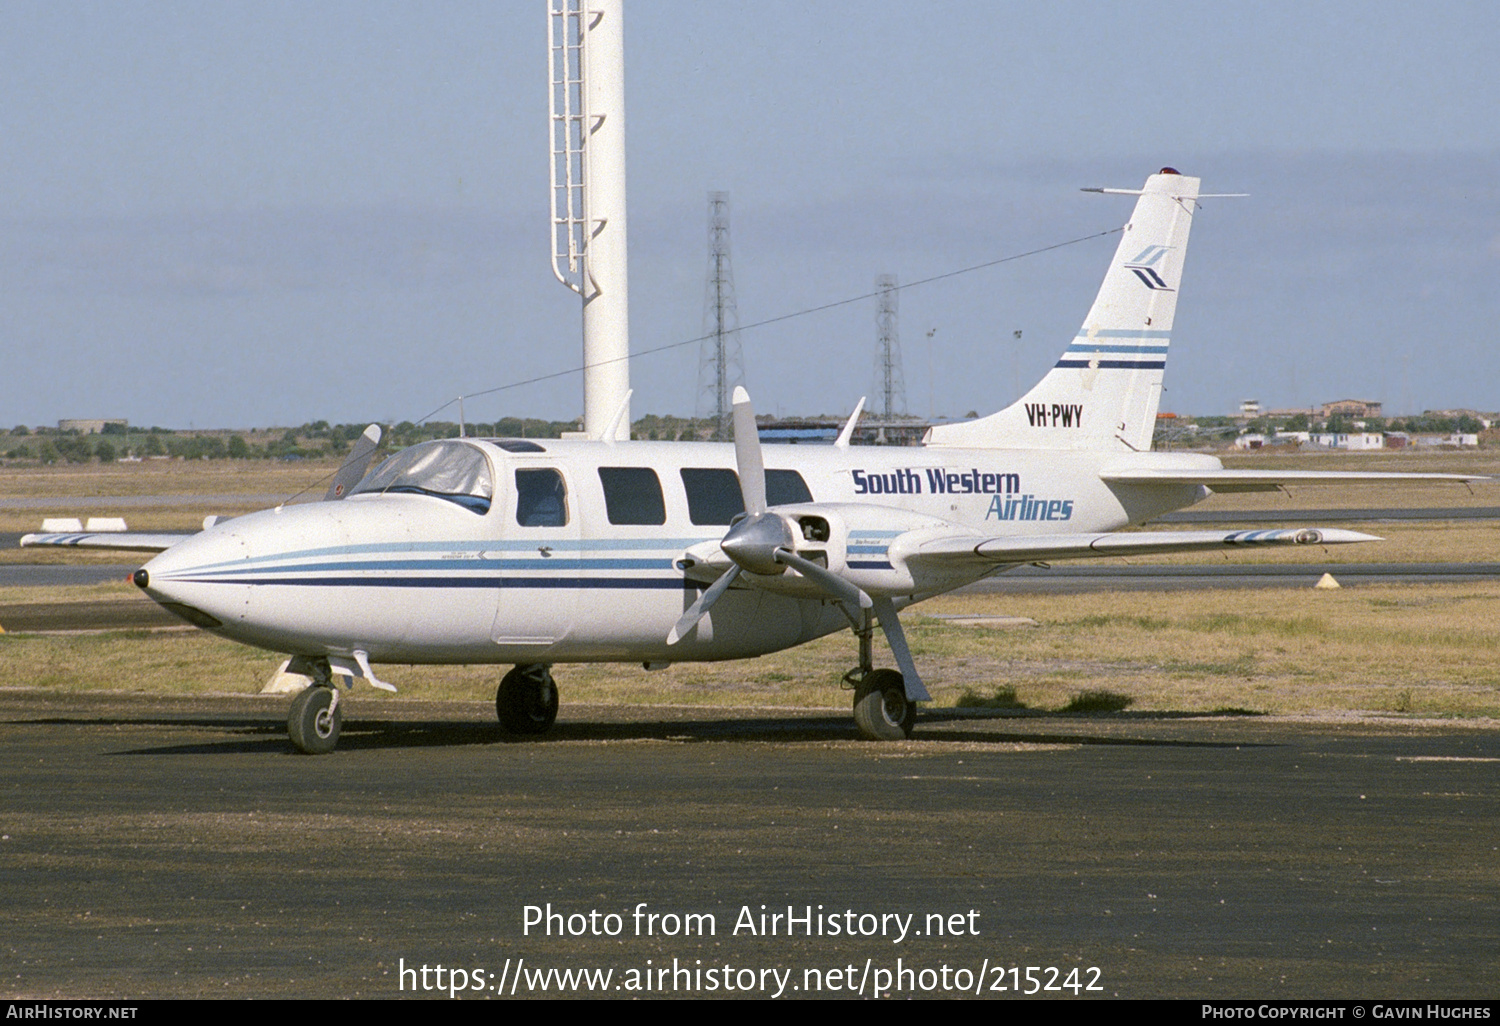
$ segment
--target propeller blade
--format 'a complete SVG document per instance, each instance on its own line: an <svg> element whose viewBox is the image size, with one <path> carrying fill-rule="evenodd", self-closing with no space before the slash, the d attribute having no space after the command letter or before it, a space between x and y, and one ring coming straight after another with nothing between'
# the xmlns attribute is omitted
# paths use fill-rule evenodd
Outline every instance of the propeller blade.
<svg viewBox="0 0 1500 1026"><path fill-rule="evenodd" d="M746 513L752 516L765 511L767 505L765 477L762 457L754 411L747 391L741 386L737 386L733 393L734 443L739 480Z"/></svg>
<svg viewBox="0 0 1500 1026"><path fill-rule="evenodd" d="M354 443L349 454L336 474L324 497L324 501L341 500L364 476L371 457L379 446L382 435L381 427L371 423Z"/></svg>
<svg viewBox="0 0 1500 1026"><path fill-rule="evenodd" d="M667 635L667 645L674 645L693 629L719 598L730 586L742 571L738 564L732 566L693 602Z"/></svg>
<svg viewBox="0 0 1500 1026"><path fill-rule="evenodd" d="M874 612L885 634L893 655L903 676L907 698L914 701L932 701L930 696L915 666L893 603L888 596L873 599Z"/></svg>
<svg viewBox="0 0 1500 1026"><path fill-rule="evenodd" d="M790 566L834 596L844 607L852 622L859 624L861 610L872 608L873 599L861 589L821 566L785 548L777 548L773 556L777 562Z"/></svg>

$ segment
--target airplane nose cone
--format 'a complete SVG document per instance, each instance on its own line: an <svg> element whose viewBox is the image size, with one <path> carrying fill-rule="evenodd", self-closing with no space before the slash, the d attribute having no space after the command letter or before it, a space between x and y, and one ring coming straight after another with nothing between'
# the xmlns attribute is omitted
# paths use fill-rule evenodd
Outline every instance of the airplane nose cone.
<svg viewBox="0 0 1500 1026"><path fill-rule="evenodd" d="M412 538L404 515L409 499L306 503L249 514L213 526L164 550L131 577L151 599L187 622L229 638L277 651L316 651L358 635L361 647L374 654L379 636L401 636L417 613L408 592L375 608L350 598L366 579L378 587L390 574L384 555L392 550L406 554ZM454 519L473 515L453 505Z"/></svg>
<svg viewBox="0 0 1500 1026"><path fill-rule="evenodd" d="M205 580L204 569L224 565L243 558L243 548L238 539L227 532L210 530L182 541L161 553L133 573L130 580L161 606L189 623L211 630L241 618L245 602L242 588L216 586Z"/></svg>

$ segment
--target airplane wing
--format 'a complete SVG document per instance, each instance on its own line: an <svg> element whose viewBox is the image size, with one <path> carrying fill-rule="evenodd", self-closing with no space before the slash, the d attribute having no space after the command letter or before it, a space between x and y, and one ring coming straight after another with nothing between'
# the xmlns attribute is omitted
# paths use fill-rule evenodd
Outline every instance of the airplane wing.
<svg viewBox="0 0 1500 1026"><path fill-rule="evenodd" d="M1090 557L1142 555L1279 546L1340 544L1383 540L1375 536L1344 529L1314 528L1287 528L1244 531L1150 531L1089 534L1014 536L985 538L966 533L919 540L907 552L901 552L900 539L892 547L892 558L903 558L915 576L925 567L936 571L961 565L974 566L1041 562Z"/></svg>
<svg viewBox="0 0 1500 1026"><path fill-rule="evenodd" d="M72 533L33 533L22 536L19 543L21 547L40 546L55 546L158 553L193 535L189 533L90 532Z"/></svg>
<svg viewBox="0 0 1500 1026"><path fill-rule="evenodd" d="M1119 470L1103 469L1098 476L1106 483L1140 485L1201 485L1218 492L1242 492L1275 491L1285 486L1298 485L1327 485L1405 481L1439 481L1468 482L1486 480L1484 476L1455 474L1345 471L1308 471L1241 469L1210 469L1200 470L1127 468Z"/></svg>

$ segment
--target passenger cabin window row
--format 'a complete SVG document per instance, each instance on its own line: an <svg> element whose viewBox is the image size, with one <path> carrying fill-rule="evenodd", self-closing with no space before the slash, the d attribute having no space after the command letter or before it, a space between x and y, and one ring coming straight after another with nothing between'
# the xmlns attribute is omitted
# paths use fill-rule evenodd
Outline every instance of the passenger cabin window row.
<svg viewBox="0 0 1500 1026"><path fill-rule="evenodd" d="M655 469L644 467L599 467L599 473L608 521L613 525L663 526L666 522L666 506L660 480ZM744 511L737 472L726 468L685 468L679 471L687 500L690 521L695 525L728 525L734 517ZM569 516L565 483L559 471L549 468L516 469L517 523L528 527L559 527L567 525ZM814 501L805 481L796 470L766 470L767 503L773 505Z"/></svg>

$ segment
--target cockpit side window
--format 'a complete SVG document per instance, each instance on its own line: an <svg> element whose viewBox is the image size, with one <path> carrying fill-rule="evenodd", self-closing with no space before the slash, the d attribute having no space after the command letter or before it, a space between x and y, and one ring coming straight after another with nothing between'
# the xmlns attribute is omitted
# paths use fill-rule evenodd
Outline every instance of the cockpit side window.
<svg viewBox="0 0 1500 1026"><path fill-rule="evenodd" d="M518 468L515 472L517 499L516 515L518 525L526 527L559 527L568 525L568 514L566 486L559 471L549 468Z"/></svg>
<svg viewBox="0 0 1500 1026"><path fill-rule="evenodd" d="M665 505L659 478L653 469L636 467L599 467L599 474L604 493L608 520L611 525L661 525L666 523Z"/></svg>

